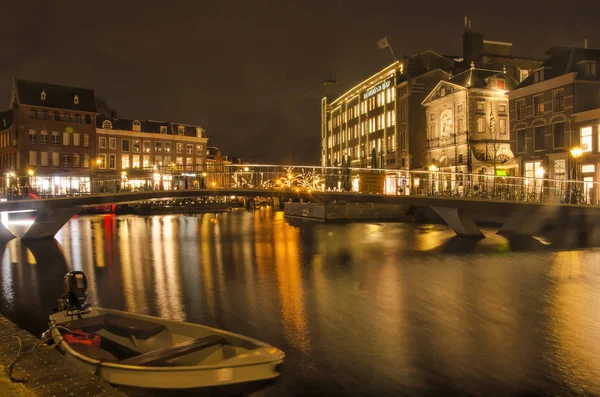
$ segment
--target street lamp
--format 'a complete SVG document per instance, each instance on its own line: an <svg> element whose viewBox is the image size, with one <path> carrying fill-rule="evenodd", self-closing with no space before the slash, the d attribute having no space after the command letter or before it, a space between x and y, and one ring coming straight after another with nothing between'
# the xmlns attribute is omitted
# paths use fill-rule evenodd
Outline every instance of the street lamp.
<svg viewBox="0 0 600 397"><path fill-rule="evenodd" d="M431 178L432 183L431 186L432 190L431 191L432 195L434 194L435 186L435 182L434 175L432 175ZM431 172L436 172L438 171L438 167L433 164L429 166L428 169Z"/></svg>
<svg viewBox="0 0 600 397"><path fill-rule="evenodd" d="M579 147L575 147L570 150L571 155L572 155L575 160L575 174L573 177L573 179L577 180L577 166L578 158L581 157L584 151L580 148Z"/></svg>

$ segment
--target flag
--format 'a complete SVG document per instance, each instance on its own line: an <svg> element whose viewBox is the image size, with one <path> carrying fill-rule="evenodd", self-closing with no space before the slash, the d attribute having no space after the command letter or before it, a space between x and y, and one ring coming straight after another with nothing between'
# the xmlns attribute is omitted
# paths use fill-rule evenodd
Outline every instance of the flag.
<svg viewBox="0 0 600 397"><path fill-rule="evenodd" d="M379 49L383 49L390 46L389 45L387 38L388 37L385 37L381 39L377 42L377 45Z"/></svg>

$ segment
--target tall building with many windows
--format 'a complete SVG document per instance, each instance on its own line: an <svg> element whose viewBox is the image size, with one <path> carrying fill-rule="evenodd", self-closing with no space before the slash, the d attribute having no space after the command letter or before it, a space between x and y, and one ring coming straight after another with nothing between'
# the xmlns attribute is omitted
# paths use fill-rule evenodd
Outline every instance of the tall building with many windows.
<svg viewBox="0 0 600 397"><path fill-rule="evenodd" d="M593 49L552 46L547 52L547 60L515 89L509 93L510 107L510 131L511 149L515 154L520 166L522 176L531 177L548 177L554 179L568 179L573 176L586 182L599 181L600 151L600 121L598 111L600 107L600 50ZM580 158L573 158L569 152L576 147L581 149L583 154ZM593 198L589 190L585 193L590 195L589 199Z"/></svg>
<svg viewBox="0 0 600 397"><path fill-rule="evenodd" d="M89 191L90 187L89 173L94 155L96 104L93 90L25 80L15 78L13 82L10 110L2 113L3 130L0 134L0 167L4 170L6 177L2 179L2 188L7 189L28 185L39 191L56 192Z"/></svg>
<svg viewBox="0 0 600 397"><path fill-rule="evenodd" d="M321 164L331 166L350 165L354 167L363 167L397 169L417 168L423 166L425 116L421 104L426 94L439 80L447 78L453 66L453 61L432 51L426 51L390 65L355 86L340 96L326 95L322 100L321 106L322 124L321 139L322 145ZM328 80L326 84L326 89L335 82Z"/></svg>

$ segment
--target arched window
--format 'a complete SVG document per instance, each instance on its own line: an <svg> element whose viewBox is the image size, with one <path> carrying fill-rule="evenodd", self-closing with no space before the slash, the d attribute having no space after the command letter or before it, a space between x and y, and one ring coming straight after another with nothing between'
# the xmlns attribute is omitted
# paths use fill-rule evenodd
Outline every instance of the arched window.
<svg viewBox="0 0 600 397"><path fill-rule="evenodd" d="M79 97L76 95L75 95L73 100L74 102L74 104L79 104Z"/></svg>
<svg viewBox="0 0 600 397"><path fill-rule="evenodd" d="M47 96L46 92L44 91L46 90L43 90L40 95L41 100L44 101L46 100Z"/></svg>
<svg viewBox="0 0 600 397"><path fill-rule="evenodd" d="M132 129L134 131L140 132L141 130L141 124L138 120L134 120L133 122Z"/></svg>
<svg viewBox="0 0 600 397"><path fill-rule="evenodd" d="M81 116L79 114L75 114L74 117L74 122L79 123L81 122Z"/></svg>
<svg viewBox="0 0 600 397"><path fill-rule="evenodd" d="M105 120L102 125L102 128L105 129L112 129L112 124L110 120Z"/></svg>

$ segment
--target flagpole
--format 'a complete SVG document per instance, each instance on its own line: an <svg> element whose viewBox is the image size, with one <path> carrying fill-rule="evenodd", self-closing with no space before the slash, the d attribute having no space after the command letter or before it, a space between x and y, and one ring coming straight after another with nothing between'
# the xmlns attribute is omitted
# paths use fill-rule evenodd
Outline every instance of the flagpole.
<svg viewBox="0 0 600 397"><path fill-rule="evenodd" d="M394 62L397 62L397 60L392 49L391 45L390 45L388 41L388 47L394 60Z"/></svg>

